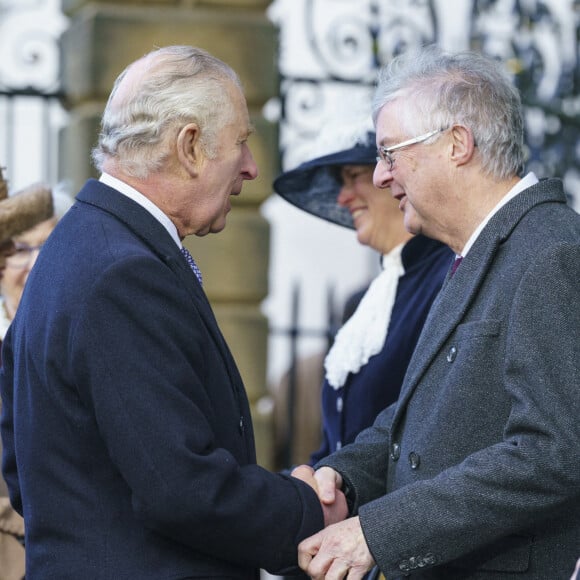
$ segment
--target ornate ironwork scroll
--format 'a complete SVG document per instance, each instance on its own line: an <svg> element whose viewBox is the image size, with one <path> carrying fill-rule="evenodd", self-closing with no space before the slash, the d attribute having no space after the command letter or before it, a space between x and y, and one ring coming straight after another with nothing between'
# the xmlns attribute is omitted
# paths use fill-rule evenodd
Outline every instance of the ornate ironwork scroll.
<svg viewBox="0 0 580 580"><path fill-rule="evenodd" d="M282 165L285 169L295 165L314 153L312 145L321 130L330 124L358 118L369 112L374 83L378 69L395 55L419 45L433 42L450 49L472 48L499 58L513 75L514 81L521 91L526 110L527 143L529 150L528 169L534 170L540 177L559 176L563 178L567 192L580 204L580 70L578 47L580 36L580 0L454 0L452 10L447 0L279 0L275 0L270 7L270 17L280 30L281 111L280 116Z"/></svg>
<svg viewBox="0 0 580 580"><path fill-rule="evenodd" d="M60 104L60 92L59 71L60 57L58 41L67 24L65 16L60 13L60 0L0 0L0 102L0 165L4 166L12 190L24 187L35 181L55 182L57 178L57 132L65 121L65 114Z"/></svg>

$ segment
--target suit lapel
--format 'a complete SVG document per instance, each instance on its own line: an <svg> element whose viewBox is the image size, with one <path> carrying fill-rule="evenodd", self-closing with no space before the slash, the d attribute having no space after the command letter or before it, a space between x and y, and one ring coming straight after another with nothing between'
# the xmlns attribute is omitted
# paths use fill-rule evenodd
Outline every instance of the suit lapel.
<svg viewBox="0 0 580 580"><path fill-rule="evenodd" d="M497 238L482 243L478 243L463 260L453 277L449 278L449 273L437 298L432 307L425 323L413 355L409 364L399 402L399 407L403 408L407 403L419 381L441 349L448 338L462 320L476 296L500 244L501 239Z"/></svg>
<svg viewBox="0 0 580 580"><path fill-rule="evenodd" d="M179 251L178 249L175 256L167 257L166 262L178 277L183 285L191 293L201 317L207 330L211 336L225 362L225 366L232 382L235 386L236 392L241 389L243 383L236 366L230 351L220 330L212 308L196 276Z"/></svg>
<svg viewBox="0 0 580 580"><path fill-rule="evenodd" d="M113 215L130 229L155 254L177 275L184 288L191 294L206 328L212 338L225 362L225 366L237 392L242 386L242 381L230 351L221 333L209 302L202 287L174 241L166 230L148 211L132 200L110 187L94 179L89 179L77 196L79 201L95 206Z"/></svg>

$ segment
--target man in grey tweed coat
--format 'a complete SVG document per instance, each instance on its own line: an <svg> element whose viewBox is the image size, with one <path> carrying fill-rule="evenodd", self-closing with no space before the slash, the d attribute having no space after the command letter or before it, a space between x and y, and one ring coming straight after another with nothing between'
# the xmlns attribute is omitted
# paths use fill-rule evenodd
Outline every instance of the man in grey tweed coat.
<svg viewBox="0 0 580 580"><path fill-rule="evenodd" d="M407 372L399 401L381 413L372 427L362 433L357 440L318 464L314 475L302 466L294 474L310 481L324 501L332 503L335 488L346 490L352 516L301 542L299 553L300 566L315 579L361 578L376 564L387 579L409 577L415 580L568 580L580 551L580 217L568 204L559 179L538 180L532 172L520 178L524 159L522 110L519 96L500 64L473 53L448 54L433 47L397 59L382 71L373 107L380 158L373 177L377 187L388 187L400 203L407 229L443 241L463 258L458 268L450 271L426 323Z"/></svg>

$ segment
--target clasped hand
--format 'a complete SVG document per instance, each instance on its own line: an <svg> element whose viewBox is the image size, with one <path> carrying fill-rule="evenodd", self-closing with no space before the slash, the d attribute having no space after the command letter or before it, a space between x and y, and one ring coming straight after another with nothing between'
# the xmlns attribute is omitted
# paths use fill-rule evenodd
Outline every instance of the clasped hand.
<svg viewBox="0 0 580 580"><path fill-rule="evenodd" d="M325 529L301 542L298 548L298 561L301 568L314 580L340 580L348 576L348 580L359 580L372 568L375 563L366 543L358 517L346 518L348 514L346 499L342 490L342 478L339 473L327 466L314 471L311 467L303 465L294 469L292 475L309 484L317 493L324 511Z"/></svg>

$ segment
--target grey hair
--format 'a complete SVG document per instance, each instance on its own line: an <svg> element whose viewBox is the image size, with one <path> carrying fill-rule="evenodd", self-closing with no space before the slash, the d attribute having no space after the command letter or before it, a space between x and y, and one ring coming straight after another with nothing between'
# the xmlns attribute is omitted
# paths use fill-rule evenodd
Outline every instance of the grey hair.
<svg viewBox="0 0 580 580"><path fill-rule="evenodd" d="M475 52L467 51L453 54L447 53L435 46L429 46L417 52L409 52L395 58L381 70L373 101L373 119L375 123L382 108L388 103L398 100L403 103L401 110L404 117L402 121L411 136L436 129L446 129L455 124L461 124L471 129L485 173L497 179L506 179L522 172L525 159L524 146L524 119L520 95L507 73L499 62Z"/></svg>
<svg viewBox="0 0 580 580"><path fill-rule="evenodd" d="M98 144L93 150L92 157L96 168L102 171L103 163L112 157L127 174L139 178L144 178L160 169L170 153L170 140L184 124L192 122L197 124L200 130L200 144L205 154L211 158L216 156L217 137L222 128L233 120L234 110L227 84L241 88L241 83L236 73L226 64L202 49L189 46L169 46L152 51L140 59L148 64L147 73L139 76L133 86L128 76L134 63L126 68L116 79L103 114ZM130 85L119 92L124 80Z"/></svg>

